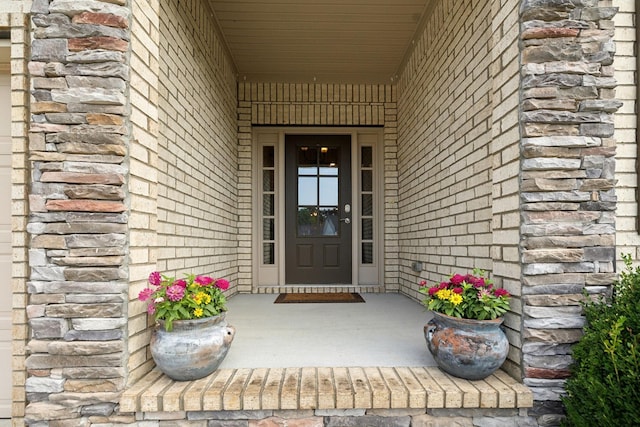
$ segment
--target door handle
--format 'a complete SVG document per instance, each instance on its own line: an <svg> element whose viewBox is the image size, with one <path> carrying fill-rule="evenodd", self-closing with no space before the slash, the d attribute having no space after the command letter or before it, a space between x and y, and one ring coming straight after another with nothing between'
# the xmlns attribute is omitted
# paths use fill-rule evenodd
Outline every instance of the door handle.
<svg viewBox="0 0 640 427"><path fill-rule="evenodd" d="M350 224L351 222L350 218L343 218L339 219L340 222L344 222L346 224Z"/></svg>

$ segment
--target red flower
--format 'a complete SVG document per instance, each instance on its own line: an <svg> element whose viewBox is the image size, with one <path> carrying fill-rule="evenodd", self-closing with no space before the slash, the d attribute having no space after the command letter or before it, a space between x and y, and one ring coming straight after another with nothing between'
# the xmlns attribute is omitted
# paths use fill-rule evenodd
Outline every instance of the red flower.
<svg viewBox="0 0 640 427"><path fill-rule="evenodd" d="M509 292L502 288L498 288L494 290L494 293L496 297L508 297L510 296Z"/></svg>
<svg viewBox="0 0 640 427"><path fill-rule="evenodd" d="M194 280L194 281L202 286L206 286L212 283L214 279L208 276L197 276Z"/></svg>
<svg viewBox="0 0 640 427"><path fill-rule="evenodd" d="M440 289L438 286L434 286L434 287L429 288L428 294L430 295L428 296L432 296L437 293Z"/></svg>
<svg viewBox="0 0 640 427"><path fill-rule="evenodd" d="M179 286L183 288L183 289L187 287L187 282L183 279L177 279L179 280L175 280L172 285L177 286Z"/></svg>
<svg viewBox="0 0 640 427"><path fill-rule="evenodd" d="M462 294L463 292L463 288L461 287L454 287L452 290L452 292L458 294Z"/></svg>
<svg viewBox="0 0 640 427"><path fill-rule="evenodd" d="M229 282L225 279L217 279L215 282L215 286L224 291L225 289L226 291L229 287Z"/></svg>
<svg viewBox="0 0 640 427"><path fill-rule="evenodd" d="M420 280L420 286L423 287L427 285L427 281L426 280L422 280L421 282Z"/></svg>
<svg viewBox="0 0 640 427"><path fill-rule="evenodd" d="M465 279L465 277L459 274L456 274L451 277L450 282L455 285L458 285L462 283Z"/></svg>

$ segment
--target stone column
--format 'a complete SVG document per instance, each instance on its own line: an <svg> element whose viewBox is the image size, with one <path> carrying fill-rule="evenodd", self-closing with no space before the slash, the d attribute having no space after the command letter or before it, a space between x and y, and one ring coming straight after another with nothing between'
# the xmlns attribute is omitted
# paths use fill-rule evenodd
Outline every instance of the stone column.
<svg viewBox="0 0 640 427"><path fill-rule="evenodd" d="M532 388L536 402L533 412L544 426L555 422L562 411L560 400L571 362L570 347L581 337L584 324L580 304L583 289L592 294L606 292L615 278L615 223L614 162L615 150L613 114L622 104L614 99L613 59L615 47L613 42L615 9L595 0L524 0L521 5L521 64L523 77L521 83L522 178L521 187L522 217L521 233L523 286L523 365L524 383Z"/></svg>
<svg viewBox="0 0 640 427"><path fill-rule="evenodd" d="M107 416L113 412L125 384L126 364L125 326L127 321L127 261L128 223L125 183L128 175L126 159L130 136L127 105L129 70L130 11L125 0L34 0L32 8L33 34L30 70L32 92L29 155L31 170L28 231L30 235L28 298L27 312L31 333L28 345L26 392L28 402L25 418L28 425L53 420L70 420L65 425L86 425L90 416Z"/></svg>

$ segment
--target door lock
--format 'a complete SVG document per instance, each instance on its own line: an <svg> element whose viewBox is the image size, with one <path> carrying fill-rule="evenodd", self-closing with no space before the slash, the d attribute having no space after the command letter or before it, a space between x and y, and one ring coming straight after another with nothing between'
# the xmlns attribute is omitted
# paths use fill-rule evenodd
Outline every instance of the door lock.
<svg viewBox="0 0 640 427"><path fill-rule="evenodd" d="M350 224L351 222L350 218L342 218L338 221L343 222L346 224Z"/></svg>

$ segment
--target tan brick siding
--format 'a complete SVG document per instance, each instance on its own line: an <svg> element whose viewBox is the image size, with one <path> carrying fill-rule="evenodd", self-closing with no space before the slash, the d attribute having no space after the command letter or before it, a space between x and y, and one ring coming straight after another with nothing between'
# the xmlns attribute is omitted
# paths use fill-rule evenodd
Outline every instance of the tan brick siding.
<svg viewBox="0 0 640 427"><path fill-rule="evenodd" d="M144 306L136 300L150 272L156 269L167 274L181 276L186 273L208 274L227 278L234 287L237 283L237 180L236 89L235 74L214 22L209 19L211 12L206 2L182 2L175 0L158 3L140 0L131 6L135 21L132 29L131 84L132 125L131 168L130 264L129 367L132 371L129 380L133 381L153 366L147 348L150 331Z"/></svg>
<svg viewBox="0 0 640 427"><path fill-rule="evenodd" d="M189 2L170 1L161 3L160 24L161 42L159 55L163 58L159 82L160 110L160 135L158 151L158 244L158 269L181 274L185 270L228 278L233 283L236 279L237 245L237 184L236 83L229 59L212 20L208 19L211 12L206 2Z"/></svg>
<svg viewBox="0 0 640 427"><path fill-rule="evenodd" d="M436 283L455 272L470 272L475 267L491 270L492 170L490 141L491 119L491 81L489 77L491 24L489 18L490 9L485 2L459 1L439 1L432 4L433 10L400 78L398 107L399 233L400 285L403 291L416 298L421 298L417 291L420 278ZM424 271L420 274L411 270L412 261L423 261Z"/></svg>
<svg viewBox="0 0 640 427"><path fill-rule="evenodd" d="M618 206L616 212L616 239L617 251L616 255L619 259L621 253L630 253L635 260L640 259L640 237L638 233L638 202L637 198L638 176L636 164L637 158L636 130L637 118L635 105L636 101L637 58L636 57L635 2L628 0L619 0L611 2L614 7L618 7L619 11L614 18L616 29L615 33L616 53L614 61L615 76L618 85L615 94L616 99L623 101L623 106L615 113L616 170ZM623 268L620 264L618 269Z"/></svg>
<svg viewBox="0 0 640 427"><path fill-rule="evenodd" d="M12 155L11 162L12 169L11 176L12 264L11 282L3 285L12 287L13 293L12 304L13 308L12 323L12 354L13 366L7 369L12 369L12 383L4 387L12 387L12 405L11 412L14 425L21 424L25 413L26 400L25 389L26 373L24 367L26 355L26 343L29 337L26 309L27 299L26 282L29 275L28 256L28 235L26 231L27 219L29 209L26 195L28 191L29 172L27 155L28 149L28 123L29 85L27 63L29 37L28 32L29 27L27 15L20 13L8 14L0 13L0 27L11 28L11 89L12 93L11 124Z"/></svg>
<svg viewBox="0 0 640 427"><path fill-rule="evenodd" d="M506 289L512 294L511 311L505 315L505 330L511 345L507 362L502 367L516 377L520 377L519 367L521 363L521 334L522 312L520 298L522 294L520 254L520 175L521 169L519 115L520 96L519 53L518 41L519 31L518 2L503 2L496 0L491 2L491 35L492 41L490 71L492 75L491 101L493 106L491 120L491 142L490 155L492 159L492 244L493 276L496 284Z"/></svg>
<svg viewBox="0 0 640 427"><path fill-rule="evenodd" d="M129 382L135 381L154 366L148 355L147 347L150 337L149 321L144 304L137 300L138 292L145 287L149 272L156 268L158 238L155 228L157 224L157 187L158 183L157 164L159 51L159 14L158 6L146 0L137 0L132 2L131 55L131 81L130 85L131 125L131 138L129 154L130 171L128 184L130 212L129 217L129 285L128 348L129 353L128 366L130 373Z"/></svg>

